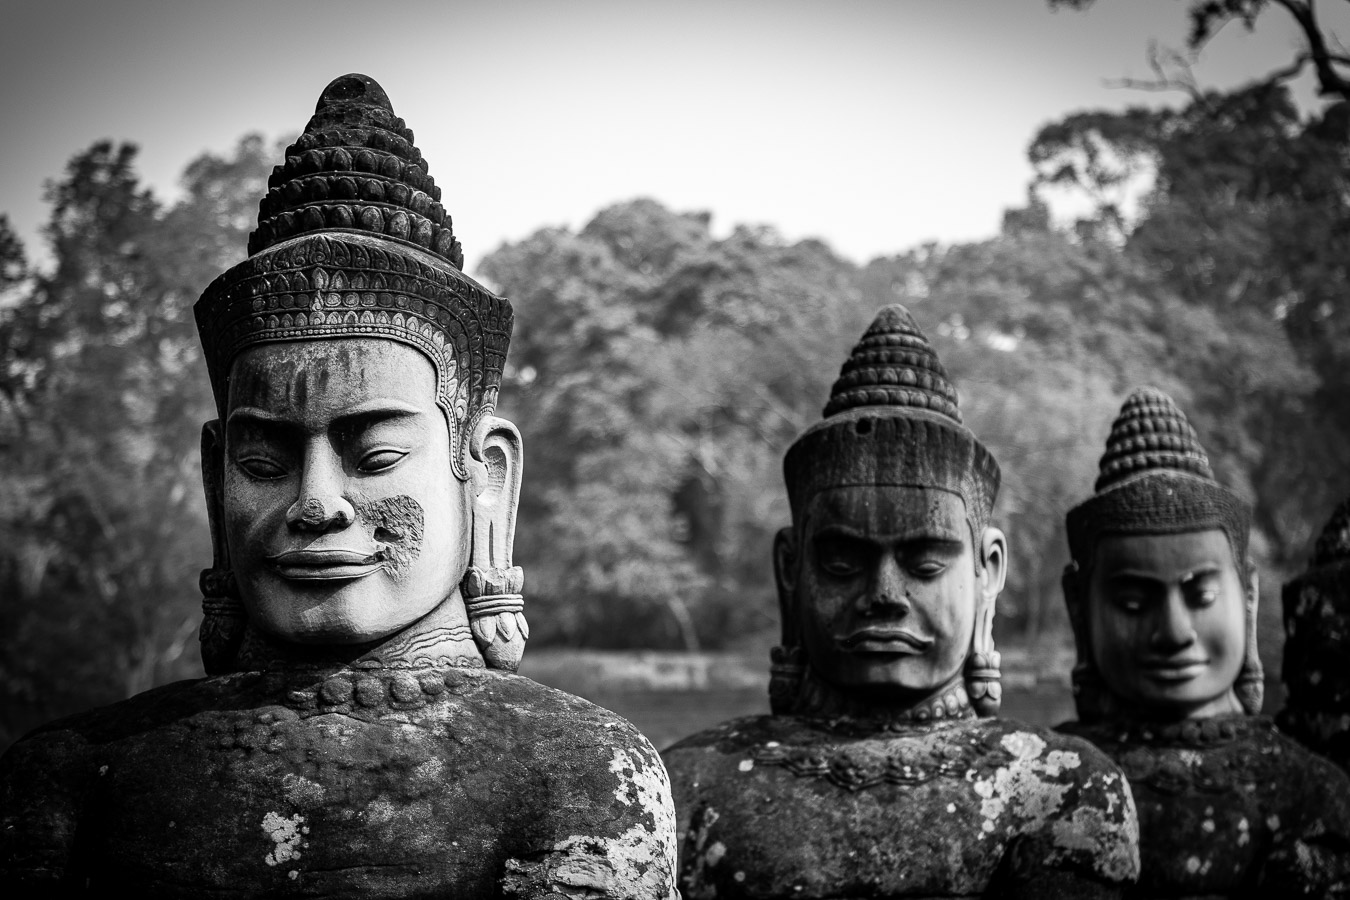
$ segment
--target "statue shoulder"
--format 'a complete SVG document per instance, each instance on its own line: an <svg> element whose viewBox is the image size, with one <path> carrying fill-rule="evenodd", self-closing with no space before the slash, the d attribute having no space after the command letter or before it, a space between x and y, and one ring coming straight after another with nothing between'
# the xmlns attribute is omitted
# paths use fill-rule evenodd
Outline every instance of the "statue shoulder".
<svg viewBox="0 0 1350 900"><path fill-rule="evenodd" d="M516 675L492 671L474 678L478 689L464 695L479 711L492 710L485 723L496 731L497 747L516 754L518 762L551 785L546 792L535 792L542 804L536 812L540 831L552 836L533 853L508 860L502 886L505 897L531 897L570 894L580 891L599 898L641 898L673 900L675 871L675 815L667 772L654 746L629 721L584 699Z"/></svg>
<svg viewBox="0 0 1350 900"><path fill-rule="evenodd" d="M985 719L981 723L985 733L982 742L991 752L975 776L975 791L984 798L984 831L996 833L1002 831L1013 839L1014 859L1026 859L1031 870L1039 866L1076 872L1093 881L1109 884L1132 883L1139 875L1139 831L1137 814L1130 788L1119 767L1102 750L1082 738L1008 719Z"/></svg>

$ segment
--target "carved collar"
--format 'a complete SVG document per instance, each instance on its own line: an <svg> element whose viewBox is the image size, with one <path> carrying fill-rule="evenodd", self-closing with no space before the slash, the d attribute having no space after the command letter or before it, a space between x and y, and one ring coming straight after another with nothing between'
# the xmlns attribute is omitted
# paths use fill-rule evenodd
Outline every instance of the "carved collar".
<svg viewBox="0 0 1350 900"><path fill-rule="evenodd" d="M976 718L960 674L919 702L902 708L881 706L857 695L844 692L822 681L809 666L804 675L794 714L825 730L849 736L929 730L932 726Z"/></svg>

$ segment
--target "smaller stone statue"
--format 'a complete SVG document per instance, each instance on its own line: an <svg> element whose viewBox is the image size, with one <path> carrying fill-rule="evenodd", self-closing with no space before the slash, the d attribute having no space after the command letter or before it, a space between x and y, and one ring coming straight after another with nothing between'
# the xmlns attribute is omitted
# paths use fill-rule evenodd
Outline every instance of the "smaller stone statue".
<svg viewBox="0 0 1350 900"><path fill-rule="evenodd" d="M1255 644L1256 576L1248 558L1250 506L1216 481L1194 429L1168 395L1148 387L1129 396L1111 430L1093 496L1067 513L1067 528L1072 560L1062 581L1079 654L1073 677L1079 719L1059 729L1089 739L1116 760L1129 778L1138 809L1142 871L1134 897L1319 897L1350 883L1350 780L1332 765L1280 734L1269 719L1260 717L1263 678Z"/></svg>
<svg viewBox="0 0 1350 900"><path fill-rule="evenodd" d="M203 427L203 472L216 559L203 576L202 651L208 678L172 684L44 726L0 757L0 881L8 896L487 898L583 897L614 900L670 900L674 895L674 813L660 756L632 726L612 713L514 674L526 638L521 571L510 559L523 460L517 428L493 414L514 318L510 303L461 273L462 253L426 163L380 85L356 73L330 82L306 128L274 171L246 259L216 278L194 307L220 417Z"/></svg>
<svg viewBox="0 0 1350 900"><path fill-rule="evenodd" d="M1137 825L1130 794L1118 769L1089 743L991 715L1000 705L999 657L991 639L995 600L1004 583L1008 556L1006 537L989 522L1001 475L992 454L961 422L955 389L928 341L904 307L883 308L844 365L824 415L787 450L784 468L794 524L778 534L774 554L784 641L774 652L770 689L772 715L737 719L683 740L665 751L682 838L679 882L685 898L1039 897L1114 897L1137 875Z"/></svg>
<svg viewBox="0 0 1350 900"><path fill-rule="evenodd" d="M1350 497L1335 510L1317 542L1306 572L1283 587L1283 613L1286 636L1282 674L1288 693L1286 706L1275 718L1280 727L1312 750L1326 756L1350 773Z"/></svg>

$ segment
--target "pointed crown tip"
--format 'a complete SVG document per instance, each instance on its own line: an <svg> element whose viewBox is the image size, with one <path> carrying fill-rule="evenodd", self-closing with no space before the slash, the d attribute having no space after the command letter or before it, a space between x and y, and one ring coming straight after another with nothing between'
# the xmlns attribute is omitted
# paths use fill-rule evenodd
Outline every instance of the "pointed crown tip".
<svg viewBox="0 0 1350 900"><path fill-rule="evenodd" d="M1113 424L1099 467L1099 475L1093 490L1100 492L1130 478L1152 472L1175 472L1214 481L1212 469L1196 432L1182 411L1168 394L1156 388L1146 387L1133 391L1126 400Z"/></svg>
<svg viewBox="0 0 1350 900"><path fill-rule="evenodd" d="M377 81L369 76L357 72L337 77L326 86L316 105L316 113L335 105L353 103L378 107L392 113L392 106L386 92Z"/></svg>
<svg viewBox="0 0 1350 900"><path fill-rule="evenodd" d="M945 416L959 424L961 420L956 390L931 345L905 306L896 304L882 308L851 352L831 390L831 396L824 410L825 418L859 407L889 407L898 412L907 409L925 410Z"/></svg>

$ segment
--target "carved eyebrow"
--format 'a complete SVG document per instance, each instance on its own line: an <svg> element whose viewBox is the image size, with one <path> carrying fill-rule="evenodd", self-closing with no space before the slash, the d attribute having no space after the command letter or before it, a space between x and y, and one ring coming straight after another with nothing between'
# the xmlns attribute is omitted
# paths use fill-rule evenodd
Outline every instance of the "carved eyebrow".
<svg viewBox="0 0 1350 900"><path fill-rule="evenodd" d="M376 399L351 407L333 419L331 425L338 427L348 426L364 422L416 417L423 414L423 410L413 405L393 399ZM299 424L288 417L256 407L242 406L231 411L227 420L227 427L242 425L267 428L300 428Z"/></svg>
<svg viewBox="0 0 1350 900"><path fill-rule="evenodd" d="M946 548L951 547L960 548L963 544L961 537L944 529L922 526L909 531L892 534L878 534L866 533L846 525L832 524L822 528L816 533L817 537L845 538L877 544L920 543Z"/></svg>
<svg viewBox="0 0 1350 900"><path fill-rule="evenodd" d="M1185 584L1206 577L1216 577L1222 575L1222 568L1216 563L1205 563L1188 572L1181 577L1180 583Z"/></svg>

